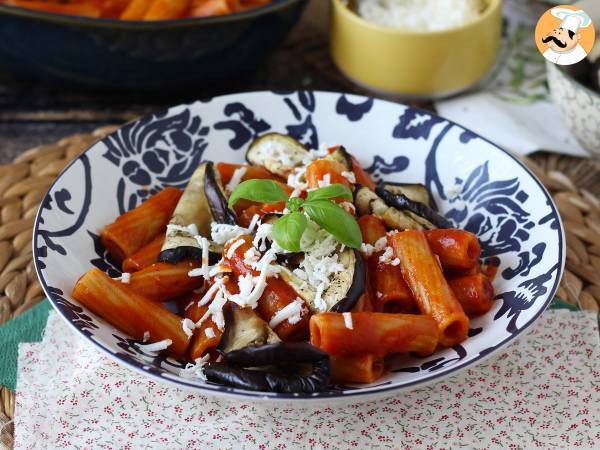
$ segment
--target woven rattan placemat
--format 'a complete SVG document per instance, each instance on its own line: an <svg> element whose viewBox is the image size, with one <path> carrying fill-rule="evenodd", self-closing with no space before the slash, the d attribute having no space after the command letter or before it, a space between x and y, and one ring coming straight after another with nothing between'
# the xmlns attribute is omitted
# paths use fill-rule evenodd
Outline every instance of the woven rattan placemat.
<svg viewBox="0 0 600 450"><path fill-rule="evenodd" d="M0 325L23 312L41 300L44 296L33 267L31 238L34 219L41 199L52 182L69 161L100 138L112 131L117 127L105 127L88 134L80 134L67 137L54 144L35 147L22 154L10 164L0 165ZM550 191L562 216L565 225L567 245L567 269L557 294L569 303L585 309L598 312L600 303L600 162L550 154L539 154L522 160L531 168ZM0 387L0 425L2 429L0 445L12 449L14 428L11 422L15 403L14 394L5 387Z"/></svg>

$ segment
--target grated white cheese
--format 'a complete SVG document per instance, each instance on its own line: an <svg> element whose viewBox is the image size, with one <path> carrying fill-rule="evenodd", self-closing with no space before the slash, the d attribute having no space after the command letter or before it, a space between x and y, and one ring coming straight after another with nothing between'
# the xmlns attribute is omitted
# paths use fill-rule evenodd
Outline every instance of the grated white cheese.
<svg viewBox="0 0 600 450"><path fill-rule="evenodd" d="M205 329L205 334L207 338L211 339L216 337L216 335L214 331L211 327L209 327Z"/></svg>
<svg viewBox="0 0 600 450"><path fill-rule="evenodd" d="M341 174L342 176L348 180L351 184L355 184L356 182L356 177L353 171L343 171Z"/></svg>
<svg viewBox="0 0 600 450"><path fill-rule="evenodd" d="M269 223L261 223L256 230L256 234L254 235L254 239L252 242L256 248L263 252L267 249L267 239L272 240L271 234L273 230L273 225Z"/></svg>
<svg viewBox="0 0 600 450"><path fill-rule="evenodd" d="M230 259L234 256L235 250L245 243L244 239L239 239L234 242L234 243L230 245L226 254L226 258Z"/></svg>
<svg viewBox="0 0 600 450"><path fill-rule="evenodd" d="M373 253L375 249L373 245L366 243L362 243L360 249L360 250L366 257L370 257Z"/></svg>
<svg viewBox="0 0 600 450"><path fill-rule="evenodd" d="M353 329L353 325L352 316L350 312L345 312L343 313L342 313L344 320L345 327L349 329Z"/></svg>
<svg viewBox="0 0 600 450"><path fill-rule="evenodd" d="M121 276L121 282L125 284L129 284L130 283L131 275L130 273L124 272L123 272Z"/></svg>
<svg viewBox="0 0 600 450"><path fill-rule="evenodd" d="M240 183L247 170L247 166L241 166L235 170L230 180L226 186L225 189L227 193L231 194Z"/></svg>
<svg viewBox="0 0 600 450"><path fill-rule="evenodd" d="M224 316L222 310L228 299L224 292L225 290L223 285L217 292L213 300L208 307L208 311L211 315L212 319L215 324L220 330L224 330Z"/></svg>
<svg viewBox="0 0 600 450"><path fill-rule="evenodd" d="M357 11L364 19L382 26L403 30L420 32L444 30L457 27L477 18L485 8L485 3L478 0L358 0L356 7Z"/></svg>
<svg viewBox="0 0 600 450"><path fill-rule="evenodd" d="M216 279L213 285L208 289L204 295L198 302L198 306L202 306L206 304L211 301L216 292L218 291L225 281L225 279L223 278L219 278L217 279ZM198 322L196 325L198 326Z"/></svg>
<svg viewBox="0 0 600 450"><path fill-rule="evenodd" d="M249 230L245 228L235 225L221 224L212 221L211 226L211 239L217 244L224 244L230 240L237 238L244 234L248 234Z"/></svg>
<svg viewBox="0 0 600 450"><path fill-rule="evenodd" d="M252 232L259 221L260 217L258 214L254 214L247 228L249 232Z"/></svg>
<svg viewBox="0 0 600 450"><path fill-rule="evenodd" d="M188 337L190 337L193 335L193 331L195 327L195 323L191 320L188 318L186 318L182 320L182 326L183 330Z"/></svg>
<svg viewBox="0 0 600 450"><path fill-rule="evenodd" d="M141 350L145 352L153 353L161 351L167 349L172 343L172 339L165 339L154 343L146 344L142 344L136 343L135 345Z"/></svg>
<svg viewBox="0 0 600 450"><path fill-rule="evenodd" d="M249 267L254 267L259 260L260 260L261 254L255 247L249 247L244 254L244 262L245 264L251 266Z"/></svg>
<svg viewBox="0 0 600 450"><path fill-rule="evenodd" d="M208 277L210 278L214 277L219 274L232 272L232 270L230 266L226 263L221 260L215 265L210 267L209 271L208 272Z"/></svg>
<svg viewBox="0 0 600 450"><path fill-rule="evenodd" d="M255 265L259 273L259 277L254 277L250 274L238 278L238 285L240 290L239 294L232 295L231 300L241 306L248 306L254 309L257 305L258 301L262 295L266 286L266 280L268 276L271 276L278 272L277 266L272 266L271 264L276 258L275 252L271 249L263 255L263 256ZM253 286L251 290L248 289L250 284L249 279L250 279Z"/></svg>
<svg viewBox="0 0 600 450"><path fill-rule="evenodd" d="M375 247L375 251L379 251L384 250L387 246L387 236L383 236L375 242L374 247Z"/></svg>
<svg viewBox="0 0 600 450"><path fill-rule="evenodd" d="M305 166L298 167L291 171L287 179L287 184L299 192L305 191L308 186L306 180L306 169L307 165L303 165ZM308 165L312 160L312 159L307 162Z"/></svg>
<svg viewBox="0 0 600 450"><path fill-rule="evenodd" d="M392 247L386 247L385 250L381 256L380 254L379 260L380 262L385 263L391 263L393 256L394 258L394 253Z"/></svg>
<svg viewBox="0 0 600 450"><path fill-rule="evenodd" d="M327 173L323 176L322 180L318 180L318 182L317 183L319 188L323 187L328 186L331 184L331 175L328 173Z"/></svg>
<svg viewBox="0 0 600 450"><path fill-rule="evenodd" d="M301 320L301 316L304 310L304 302L300 298L296 298L293 302L290 303L280 310L276 312L269 322L269 326L273 329L286 320L291 324L295 324Z"/></svg>
<svg viewBox="0 0 600 450"><path fill-rule="evenodd" d="M338 261L337 249L339 244L334 237L310 220L301 240L301 248L305 253L304 257L298 268L293 271L296 276L305 281L316 290L315 301L315 307L321 311L325 311L327 307L321 296L329 286L333 275L344 270L344 266Z"/></svg>
<svg viewBox="0 0 600 450"><path fill-rule="evenodd" d="M148 341L150 338L150 333L149 331L145 331L143 337L143 341L144 343Z"/></svg>
<svg viewBox="0 0 600 450"><path fill-rule="evenodd" d="M401 263L400 262L399 258L396 258L394 259L389 263L393 266L397 266Z"/></svg>
<svg viewBox="0 0 600 450"><path fill-rule="evenodd" d="M195 359L194 363L187 363L185 367L179 370L179 375L184 378L190 379L195 378L206 381L206 377L203 371L203 368L209 360L210 355L206 354L200 358Z"/></svg>

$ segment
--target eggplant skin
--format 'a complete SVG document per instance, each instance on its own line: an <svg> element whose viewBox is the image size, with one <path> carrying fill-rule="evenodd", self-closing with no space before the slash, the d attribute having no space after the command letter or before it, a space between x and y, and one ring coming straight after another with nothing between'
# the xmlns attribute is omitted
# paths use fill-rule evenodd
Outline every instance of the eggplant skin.
<svg viewBox="0 0 600 450"><path fill-rule="evenodd" d="M355 248L354 252L355 260L353 279L352 284L346 293L345 297L331 307L330 311L341 313L350 311L356 304L365 291L366 285L366 270L364 262L359 252Z"/></svg>
<svg viewBox="0 0 600 450"><path fill-rule="evenodd" d="M158 260L162 262L168 262L175 263L186 259L201 260L202 256L202 252L201 248L197 247L187 246L181 246L164 250L160 252Z"/></svg>
<svg viewBox="0 0 600 450"><path fill-rule="evenodd" d="M344 165L347 171L353 171L353 163L351 155L347 151L344 146L339 146L337 149L325 157L325 159L332 160L340 163Z"/></svg>
<svg viewBox="0 0 600 450"><path fill-rule="evenodd" d="M283 393L311 393L324 391L328 388L330 380L330 360L328 354L308 343L285 343L281 342L259 346L251 346L224 354L225 363L208 363L204 368L204 373L209 381L241 389ZM299 364L310 366L311 370L307 375L301 375L297 373ZM277 368L277 373L255 369L263 366L270 366Z"/></svg>
<svg viewBox="0 0 600 450"><path fill-rule="evenodd" d="M430 208L437 211L437 208L428 189L427 189L425 185L417 183L404 183L386 182L381 186L393 194L402 194L410 199L410 200L424 204Z"/></svg>
<svg viewBox="0 0 600 450"><path fill-rule="evenodd" d="M206 169L204 183L204 193L206 197L208 205L210 209L213 220L218 223L233 225L237 225L237 219L235 214L228 206L228 202L222 189L218 173L215 171L213 161L208 161Z"/></svg>
<svg viewBox="0 0 600 450"><path fill-rule="evenodd" d="M377 187L375 192L388 206L393 207L399 210L403 210L408 211L422 218L431 223L434 227L441 228L452 228L453 224L448 220L432 209L422 203L413 201L401 193L393 194L389 191L381 187Z"/></svg>

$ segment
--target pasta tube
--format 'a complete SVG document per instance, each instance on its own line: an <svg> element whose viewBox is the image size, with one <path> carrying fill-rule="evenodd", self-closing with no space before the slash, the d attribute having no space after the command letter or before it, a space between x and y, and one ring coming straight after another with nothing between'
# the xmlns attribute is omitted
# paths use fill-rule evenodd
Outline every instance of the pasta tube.
<svg viewBox="0 0 600 450"><path fill-rule="evenodd" d="M423 356L433 353L438 343L438 331L436 323L432 318L424 315L378 313L374 312L342 313L327 312L313 315L310 320L310 342L333 356L354 356L364 354L370 354L381 357L394 353L414 352Z"/></svg>
<svg viewBox="0 0 600 450"><path fill-rule="evenodd" d="M439 258L444 269L470 269L478 265L480 256L480 244L475 234L459 229L434 229L426 232L426 237L431 249Z"/></svg>
<svg viewBox="0 0 600 450"><path fill-rule="evenodd" d="M192 270L199 267L201 263L194 261L183 261L175 264L167 263L155 263L139 271L132 273L130 277L129 286L132 290L150 300L160 302L169 300L184 294L203 285L203 277L191 277L187 274Z"/></svg>
<svg viewBox="0 0 600 450"><path fill-rule="evenodd" d="M421 312L432 317L438 325L441 344L448 347L464 341L467 337L469 325L469 320L453 292L445 279L425 236L422 231L412 230L394 233L388 236L388 242L399 259L403 277L410 289Z"/></svg>
<svg viewBox="0 0 600 450"><path fill-rule="evenodd" d="M167 187L162 191L149 198L140 205L118 217L115 222L105 227L101 234L101 241L105 248L116 258L121 261L133 254L151 241L158 235L164 231L181 196L181 191L175 188Z"/></svg>
<svg viewBox="0 0 600 450"><path fill-rule="evenodd" d="M120 329L135 339L143 339L147 332L150 337L149 342L156 342L168 339L172 341L167 350L168 354L176 358L180 358L186 353L190 339L183 330L181 318L168 310L163 305L147 299L134 291L125 284L114 280L97 268L93 268L81 277L75 285L72 296L84 306L114 326Z"/></svg>

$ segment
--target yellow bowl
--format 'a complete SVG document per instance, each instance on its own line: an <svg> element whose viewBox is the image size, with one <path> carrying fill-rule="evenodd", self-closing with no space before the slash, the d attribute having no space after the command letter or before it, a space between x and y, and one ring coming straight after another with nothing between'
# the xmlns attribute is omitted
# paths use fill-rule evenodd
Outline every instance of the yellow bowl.
<svg viewBox="0 0 600 450"><path fill-rule="evenodd" d="M482 78L492 67L496 59L500 43L502 18L501 9L502 0L485 0L486 7L479 17L461 26L439 31L423 32L406 31L383 27L365 20L347 7L343 0L332 0L330 41L332 58L340 70L351 80L370 89L388 94L412 97L437 98L454 94L469 87Z"/></svg>

